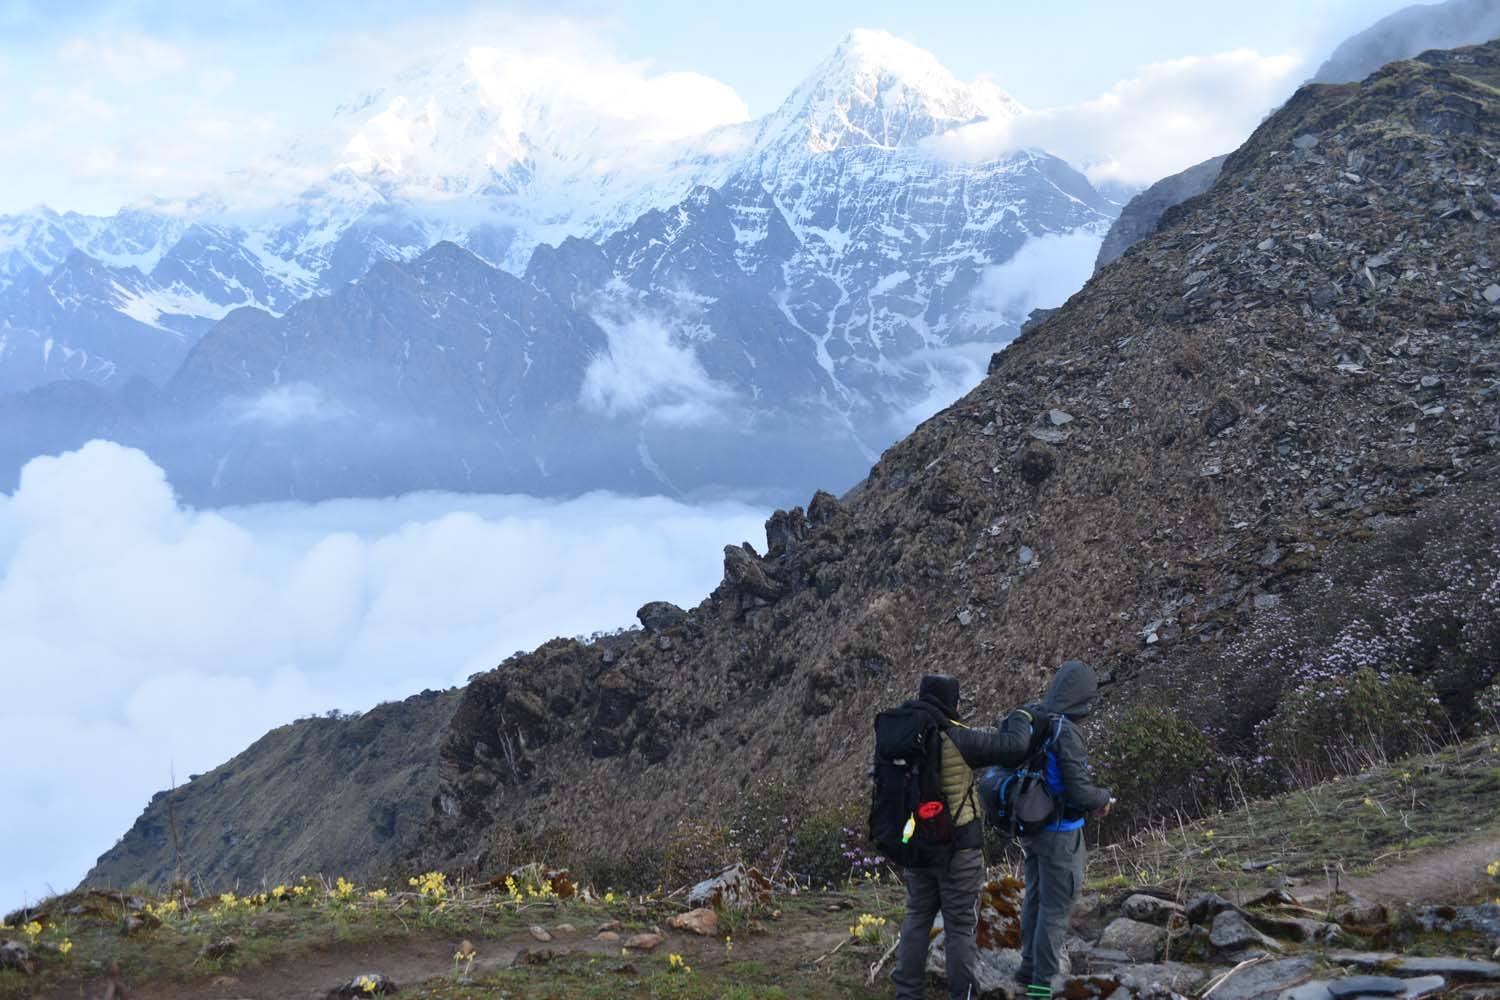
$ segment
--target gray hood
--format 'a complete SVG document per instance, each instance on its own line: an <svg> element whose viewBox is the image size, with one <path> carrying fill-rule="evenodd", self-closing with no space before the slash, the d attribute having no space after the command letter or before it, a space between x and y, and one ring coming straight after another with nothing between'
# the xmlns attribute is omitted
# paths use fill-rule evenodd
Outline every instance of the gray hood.
<svg viewBox="0 0 1500 1000"><path fill-rule="evenodd" d="M1097 677L1093 668L1081 660L1068 660L1061 666L1043 702L1043 710L1050 715L1064 715L1075 721L1088 715L1098 691Z"/></svg>

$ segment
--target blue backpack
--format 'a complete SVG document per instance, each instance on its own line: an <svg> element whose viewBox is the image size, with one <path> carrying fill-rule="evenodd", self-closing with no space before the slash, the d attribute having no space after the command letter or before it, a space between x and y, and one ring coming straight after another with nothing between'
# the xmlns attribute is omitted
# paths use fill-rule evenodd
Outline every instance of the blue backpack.
<svg viewBox="0 0 1500 1000"><path fill-rule="evenodd" d="M986 769L976 784L986 820L1004 836L1023 838L1030 837L1055 823L1061 815L1064 791L1059 768L1053 748L1060 737L1064 718L1059 715L1051 718L1048 735L1023 764L1013 769L994 766Z"/></svg>

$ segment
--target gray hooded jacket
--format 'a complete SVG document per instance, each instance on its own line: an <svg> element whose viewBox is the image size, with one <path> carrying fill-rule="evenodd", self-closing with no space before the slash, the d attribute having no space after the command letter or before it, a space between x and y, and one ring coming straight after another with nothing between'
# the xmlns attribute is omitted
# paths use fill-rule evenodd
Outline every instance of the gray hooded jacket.
<svg viewBox="0 0 1500 1000"><path fill-rule="evenodd" d="M1041 706L1042 711L1048 715L1060 715L1064 718L1054 751L1065 791L1064 819L1071 820L1103 807L1110 800L1110 792L1093 784L1090 773L1085 736L1076 722L1088 715L1098 691L1097 678L1093 668L1080 660L1069 660L1061 666Z"/></svg>

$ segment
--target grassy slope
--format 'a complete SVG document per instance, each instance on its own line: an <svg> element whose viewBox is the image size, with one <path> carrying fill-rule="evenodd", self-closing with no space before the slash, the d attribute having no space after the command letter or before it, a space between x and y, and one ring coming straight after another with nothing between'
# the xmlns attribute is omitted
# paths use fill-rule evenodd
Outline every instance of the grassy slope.
<svg viewBox="0 0 1500 1000"><path fill-rule="evenodd" d="M156 930L125 937L119 933L120 905L99 894L76 894L52 905L41 940L42 970L34 979L0 972L0 998L71 995L102 980L100 970L118 962L126 982L160 997L268 996L328 988L363 971L377 970L406 985L403 997L603 998L607 997L860 998L887 995L884 980L866 986L867 967L880 956L901 914L901 890L891 882L865 882L835 891L781 895L774 920L769 910L735 919L722 930L733 942L674 934L657 953L621 955L618 945L595 942L592 931L606 920L620 920L626 933L662 924L683 906L677 897L603 901L508 900L502 894L467 891L439 911L404 891L382 901L302 902L246 911L205 901ZM1204 890L1249 896L1292 876L1312 888L1334 869L1353 879L1419 859L1440 862L1454 847L1481 837L1500 842L1500 736L1492 736L1197 821L1137 836L1132 843L1096 851L1091 860L1089 887L1096 891L1155 889L1183 898ZM880 944L848 941L846 929L861 912L889 920ZM473 941L479 956L467 983L454 980L451 953L462 939ZM530 925L554 926L572 923L579 931L547 947L529 938ZM539 964L507 968L522 947L575 950ZM220 960L198 959L202 946L227 936L240 942L235 956ZM1472 899L1500 892L1500 885L1487 884L1481 865L1472 882ZM671 972L666 954L682 953L692 973ZM67 937L75 945L67 958L48 947ZM1241 863L1275 861L1273 868L1245 872ZM13 928L0 937L26 938Z"/></svg>

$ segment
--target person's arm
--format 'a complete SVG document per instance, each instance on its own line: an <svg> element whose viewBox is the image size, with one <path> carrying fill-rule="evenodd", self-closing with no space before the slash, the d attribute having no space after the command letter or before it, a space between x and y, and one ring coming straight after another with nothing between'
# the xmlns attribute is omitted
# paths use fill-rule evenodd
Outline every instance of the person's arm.
<svg viewBox="0 0 1500 1000"><path fill-rule="evenodd" d="M993 765L1014 766L1026 760L1032 739L1032 720L1029 713L1018 710L1003 718L997 728L967 728L955 725L946 731L949 738L957 748L969 767L977 769Z"/></svg>
<svg viewBox="0 0 1500 1000"><path fill-rule="evenodd" d="M1094 785L1088 766L1087 751L1082 735L1075 725L1064 723L1053 751L1057 760L1068 806L1078 811L1089 812L1105 809L1110 803L1112 798L1109 791Z"/></svg>

